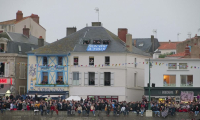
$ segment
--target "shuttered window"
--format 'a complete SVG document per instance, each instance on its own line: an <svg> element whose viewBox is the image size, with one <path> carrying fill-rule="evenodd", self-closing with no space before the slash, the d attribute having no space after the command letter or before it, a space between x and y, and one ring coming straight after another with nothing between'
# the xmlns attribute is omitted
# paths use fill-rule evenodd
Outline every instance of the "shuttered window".
<svg viewBox="0 0 200 120"><path fill-rule="evenodd" d="M23 63L21 62L19 66L19 78L22 79L26 79L26 67L25 63Z"/></svg>

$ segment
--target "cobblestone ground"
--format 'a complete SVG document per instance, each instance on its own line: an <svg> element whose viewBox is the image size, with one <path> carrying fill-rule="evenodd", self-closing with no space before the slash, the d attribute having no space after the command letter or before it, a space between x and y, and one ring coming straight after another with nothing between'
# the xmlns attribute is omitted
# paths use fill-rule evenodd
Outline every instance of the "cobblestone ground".
<svg viewBox="0 0 200 120"><path fill-rule="evenodd" d="M189 116L188 113L176 113L176 115L174 116L167 116L166 118L158 117L152 116L154 117L146 117L145 115L143 116L138 116L134 113L130 113L129 115L124 117L123 115L118 116L114 116L111 114L108 118L103 112L99 117L97 116L93 117L91 113L89 117L79 116L77 114L74 116L67 116L66 112L59 112L59 115L56 115L54 112L53 116L49 115L46 116L36 115L34 117L33 112L29 111L29 112L24 111L10 112L11 111L7 112L3 115L0 116L0 120L192 120L190 119L195 118L195 120L199 120L200 119L200 115L196 117L197 116L193 117Z"/></svg>

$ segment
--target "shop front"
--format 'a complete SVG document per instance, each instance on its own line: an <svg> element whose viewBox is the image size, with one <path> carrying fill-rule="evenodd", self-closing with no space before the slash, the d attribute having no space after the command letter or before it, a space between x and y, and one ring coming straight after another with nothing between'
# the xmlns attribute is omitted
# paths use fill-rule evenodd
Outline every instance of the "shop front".
<svg viewBox="0 0 200 120"><path fill-rule="evenodd" d="M199 93L200 95L200 87L152 87L150 92L151 96L151 101L156 101L163 102L167 99L169 99L170 102L191 102L196 101L196 98ZM149 99L148 100L149 95L149 91L148 87L143 88L145 89L145 95L147 98L148 101Z"/></svg>
<svg viewBox="0 0 200 120"><path fill-rule="evenodd" d="M12 78L0 78L0 96L8 95L9 94L5 94L7 93L5 92L10 93L10 89L12 85Z"/></svg>
<svg viewBox="0 0 200 120"><path fill-rule="evenodd" d="M113 101L117 102L118 100L118 96L104 96L92 95L88 95L87 98L88 100L93 101L103 101L101 100L106 101Z"/></svg>

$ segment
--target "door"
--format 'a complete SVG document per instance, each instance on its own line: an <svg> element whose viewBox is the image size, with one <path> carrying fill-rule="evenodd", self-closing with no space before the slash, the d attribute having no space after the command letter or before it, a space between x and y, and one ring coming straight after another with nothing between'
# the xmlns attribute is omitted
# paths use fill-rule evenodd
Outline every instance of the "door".
<svg viewBox="0 0 200 120"><path fill-rule="evenodd" d="M25 86L19 86L19 93L20 95L24 95L25 93Z"/></svg>

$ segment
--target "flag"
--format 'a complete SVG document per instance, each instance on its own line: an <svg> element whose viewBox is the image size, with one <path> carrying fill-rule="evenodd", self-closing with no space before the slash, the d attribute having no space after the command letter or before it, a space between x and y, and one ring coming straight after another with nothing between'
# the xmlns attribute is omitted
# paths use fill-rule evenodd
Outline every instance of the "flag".
<svg viewBox="0 0 200 120"><path fill-rule="evenodd" d="M144 65L144 62L143 63Z"/></svg>
<svg viewBox="0 0 200 120"><path fill-rule="evenodd" d="M148 62L145 63L148 64Z"/></svg>
<svg viewBox="0 0 200 120"><path fill-rule="evenodd" d="M157 61L155 64L157 65Z"/></svg>

